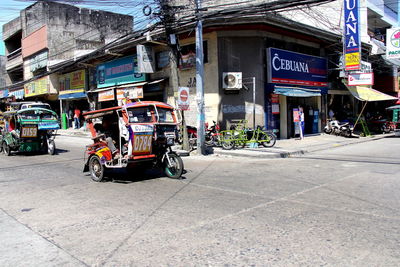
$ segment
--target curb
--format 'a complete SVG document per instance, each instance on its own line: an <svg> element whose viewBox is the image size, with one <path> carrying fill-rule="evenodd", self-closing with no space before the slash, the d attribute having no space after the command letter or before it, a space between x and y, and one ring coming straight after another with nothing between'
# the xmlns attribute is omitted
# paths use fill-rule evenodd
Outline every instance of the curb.
<svg viewBox="0 0 400 267"><path fill-rule="evenodd" d="M295 151L279 152L266 152L260 151L256 154L244 153L237 153L226 151L219 151L210 155L219 155L223 156L225 155L237 157L265 158L289 158L303 155L309 153L316 152L333 149L350 145L357 144L384 139L384 138L394 136L394 134L384 134L362 139L358 139L357 141L351 141L338 144L318 148L309 150L305 149L300 149ZM265 153L275 153L273 154L263 154Z"/></svg>

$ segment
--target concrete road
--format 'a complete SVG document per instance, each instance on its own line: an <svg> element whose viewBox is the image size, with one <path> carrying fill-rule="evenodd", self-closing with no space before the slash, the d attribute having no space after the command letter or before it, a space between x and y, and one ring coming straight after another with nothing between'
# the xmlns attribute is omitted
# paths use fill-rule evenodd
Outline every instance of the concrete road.
<svg viewBox="0 0 400 267"><path fill-rule="evenodd" d="M167 179L154 171L131 176L121 171L110 176L115 180L104 183L92 183L89 176L81 172L83 167L83 147L89 140L76 137L61 137L56 140L59 154L54 156L45 155L0 157L0 266L294 266L304 265L351 266L400 266L400 138L388 138L361 144L337 148L296 158L272 159L225 158L213 156L183 158L187 172L182 180Z"/></svg>

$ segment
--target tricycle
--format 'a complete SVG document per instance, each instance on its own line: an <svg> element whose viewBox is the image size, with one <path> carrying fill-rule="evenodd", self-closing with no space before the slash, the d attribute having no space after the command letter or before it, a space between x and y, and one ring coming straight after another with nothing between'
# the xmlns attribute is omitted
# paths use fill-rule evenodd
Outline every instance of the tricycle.
<svg viewBox="0 0 400 267"><path fill-rule="evenodd" d="M87 112L83 114L92 136L93 144L86 146L84 172L89 172L92 180L99 182L104 181L105 169L128 168L135 167L148 168L160 167L164 169L166 175L171 178L178 178L182 175L184 168L183 162L180 156L170 148L174 145L177 138L177 121L173 107L163 102L151 101L137 102L129 103L125 105L91 111Z"/></svg>
<svg viewBox="0 0 400 267"><path fill-rule="evenodd" d="M2 127L0 141L1 147L0 152L2 151L5 155L10 156L14 152L46 152L54 156L56 149L54 140L55 138L55 131L60 129L57 114L52 110L41 108L27 108L27 109L16 111L10 111L3 113L4 127Z"/></svg>

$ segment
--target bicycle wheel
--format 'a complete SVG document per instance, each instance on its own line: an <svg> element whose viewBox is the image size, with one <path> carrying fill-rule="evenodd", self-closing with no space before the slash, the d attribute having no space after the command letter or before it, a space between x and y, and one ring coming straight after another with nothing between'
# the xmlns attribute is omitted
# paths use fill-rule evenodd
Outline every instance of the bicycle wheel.
<svg viewBox="0 0 400 267"><path fill-rule="evenodd" d="M264 132L260 135L260 139L264 141L260 143L265 147L273 147L275 145L276 141L276 135L272 133Z"/></svg>
<svg viewBox="0 0 400 267"><path fill-rule="evenodd" d="M222 142L222 148L226 150L230 150L234 148L235 146L235 142L233 141L225 140L223 141Z"/></svg>

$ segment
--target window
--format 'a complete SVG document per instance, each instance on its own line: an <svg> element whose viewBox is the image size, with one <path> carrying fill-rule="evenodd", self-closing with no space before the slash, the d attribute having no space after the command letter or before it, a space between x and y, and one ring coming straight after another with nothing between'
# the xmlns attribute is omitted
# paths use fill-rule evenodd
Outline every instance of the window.
<svg viewBox="0 0 400 267"><path fill-rule="evenodd" d="M134 108L128 109L129 123L147 123L152 122L152 116L151 112L150 107L141 107L139 108Z"/></svg>
<svg viewBox="0 0 400 267"><path fill-rule="evenodd" d="M159 108L157 109L159 118L159 122L166 123L174 123L174 117L172 113L172 110L161 108Z"/></svg>

